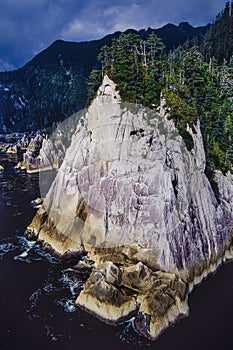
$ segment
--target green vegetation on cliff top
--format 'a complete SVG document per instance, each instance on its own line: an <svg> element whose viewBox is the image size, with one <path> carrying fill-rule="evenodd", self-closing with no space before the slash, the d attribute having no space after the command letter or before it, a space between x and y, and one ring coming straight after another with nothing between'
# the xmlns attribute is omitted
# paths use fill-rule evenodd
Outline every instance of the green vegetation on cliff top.
<svg viewBox="0 0 233 350"><path fill-rule="evenodd" d="M227 2L225 9L218 15L215 22L209 29L203 39L192 39L176 49L167 53L164 44L155 33L150 33L144 40L136 33L123 34L112 40L111 45L104 45L101 49L98 58L101 63L101 69L92 71L89 81L88 92L90 101L102 80L103 75L107 74L116 83L122 98L125 101L141 104L147 107L154 108L159 105L161 93L166 100L171 115L189 150L193 148L193 139L186 129L187 123L191 126L195 125L199 118L207 157L207 165L206 172L211 179L213 169L220 169L225 173L232 170L233 162L233 42L233 3Z"/></svg>

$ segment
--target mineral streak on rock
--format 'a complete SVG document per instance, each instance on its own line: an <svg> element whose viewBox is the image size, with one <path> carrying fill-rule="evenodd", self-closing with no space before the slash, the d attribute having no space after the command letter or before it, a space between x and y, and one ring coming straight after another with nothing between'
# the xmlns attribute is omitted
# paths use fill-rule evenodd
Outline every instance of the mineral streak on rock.
<svg viewBox="0 0 233 350"><path fill-rule="evenodd" d="M232 257L233 207L233 182L232 175L225 176L219 171L215 174L220 196L218 201L205 174L206 160L199 123L193 131L188 125L187 129L193 139L194 145L192 150L188 151L172 120L167 119L166 103L162 99L159 111L151 111L142 107L122 104L114 83L106 75L97 96L89 108L80 119L62 164L42 206L38 211L28 230L29 234L48 244L60 254L85 249L88 253L89 258L95 261L95 266L81 293L77 298L77 304L104 320L116 323L135 314L135 326L143 334L154 339L171 323L181 316L188 314L187 296L193 285L197 283L210 272L214 271L221 262Z"/></svg>

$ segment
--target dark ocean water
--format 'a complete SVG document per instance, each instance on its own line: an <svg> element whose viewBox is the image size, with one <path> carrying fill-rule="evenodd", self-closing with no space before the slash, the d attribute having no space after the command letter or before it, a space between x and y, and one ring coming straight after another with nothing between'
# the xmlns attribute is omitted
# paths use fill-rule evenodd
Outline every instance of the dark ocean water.
<svg viewBox="0 0 233 350"><path fill-rule="evenodd" d="M16 156L0 154L0 164L5 166L4 172L0 172L0 350L24 349L45 350L55 349L60 350L108 350L123 349L188 350L192 349L205 350L224 350L233 349L233 264L227 264L221 267L216 274L211 276L192 292L190 299L190 316L180 321L163 333L156 342L151 342L138 335L133 328L132 322L125 323L118 326L109 326L74 306L74 301L84 281L81 272L79 277L74 279L72 269L42 251L38 245L25 240L23 233L36 212L29 202L39 196L38 179L38 174L27 175L24 171L13 169L18 160Z"/></svg>

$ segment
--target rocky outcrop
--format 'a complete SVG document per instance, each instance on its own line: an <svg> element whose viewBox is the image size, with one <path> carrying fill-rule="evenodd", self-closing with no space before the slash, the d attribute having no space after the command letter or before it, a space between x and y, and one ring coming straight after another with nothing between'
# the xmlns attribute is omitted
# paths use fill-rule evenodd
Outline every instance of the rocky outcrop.
<svg viewBox="0 0 233 350"><path fill-rule="evenodd" d="M35 142L37 142L37 148L39 144L38 143L38 139L42 137L41 136L39 132L37 133L20 133L6 134L0 135L0 151L8 153L12 153L15 154L21 152L25 152L28 148L32 149L32 145L35 150Z"/></svg>
<svg viewBox="0 0 233 350"><path fill-rule="evenodd" d="M11 144L6 143L2 143L0 146L0 151L5 153L12 154L17 154L18 150L18 149L17 145L13 144L9 143Z"/></svg>
<svg viewBox="0 0 233 350"><path fill-rule="evenodd" d="M152 339L177 318L181 315L187 315L188 312L186 284L175 274L152 270L140 262L134 265L122 265L114 264L110 260L100 264L94 270L86 283L77 300L79 306L90 311L102 319L108 322L113 323L119 322L135 315L135 326L143 334Z"/></svg>
<svg viewBox="0 0 233 350"><path fill-rule="evenodd" d="M70 124L67 130L67 122L65 122L57 127L50 138L46 135L39 131L35 133L9 134L1 138L5 141L0 143L0 151L7 153L11 153L21 155L22 159L16 164L15 168L25 170L29 173L39 172L54 169L58 169L64 158L66 150L71 141L72 129Z"/></svg>
<svg viewBox="0 0 233 350"><path fill-rule="evenodd" d="M26 146L26 150L23 154L23 161L17 164L17 168L25 169L29 173L37 172L39 168L40 164L38 157L42 144L43 140L44 139L42 135L38 133L32 138L31 139L27 147Z"/></svg>
<svg viewBox="0 0 233 350"><path fill-rule="evenodd" d="M32 204L33 208L37 209L40 208L43 202L42 198L38 197L37 198L31 201L31 206Z"/></svg>
<svg viewBox="0 0 233 350"><path fill-rule="evenodd" d="M57 170L61 165L64 159L66 151L70 144L72 135L74 131L74 128L77 124L81 113L77 113L66 120L61 124L59 124L52 133L52 134L48 139L48 135L43 136L38 133L35 137L31 139L30 143L27 145L26 150L23 155L23 160L16 165L16 168L27 169L25 170L29 173L41 172L54 169Z"/></svg>
<svg viewBox="0 0 233 350"><path fill-rule="evenodd" d="M84 249L95 263L95 267L77 299L77 304L101 318L114 323L135 315L135 325L139 331L154 340L163 329L182 315L188 315L187 296L192 287L224 260L232 257L233 209L233 184L232 175L225 176L220 172L216 172L216 181L219 187L219 197L218 201L205 174L206 160L199 123L195 128L186 127L192 137L194 146L192 150L188 151L172 120L169 121L163 100L159 110L152 111L139 106L123 104L113 82L106 76L95 100L81 118L73 135L70 147L66 151L65 158L45 199L28 229L29 234L48 244L59 253L75 252Z"/></svg>
<svg viewBox="0 0 233 350"><path fill-rule="evenodd" d="M71 117L65 120L63 123L59 124L50 137L43 140L42 146L38 157L39 161L39 170L44 171L54 169L58 169L61 165L64 159L67 149L70 145L72 136L74 132L80 117L80 113L76 113Z"/></svg>
<svg viewBox="0 0 233 350"><path fill-rule="evenodd" d="M39 165L38 156L42 143L44 137L41 132L38 131L37 133L20 133L1 135L0 151L10 154L16 154L20 155L23 159L16 164L15 169L25 169L28 173L38 171Z"/></svg>

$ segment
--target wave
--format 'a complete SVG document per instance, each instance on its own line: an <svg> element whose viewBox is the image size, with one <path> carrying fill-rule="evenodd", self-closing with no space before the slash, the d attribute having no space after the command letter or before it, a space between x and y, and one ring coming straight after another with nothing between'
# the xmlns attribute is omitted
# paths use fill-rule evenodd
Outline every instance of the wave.
<svg viewBox="0 0 233 350"><path fill-rule="evenodd" d="M73 297L77 297L77 296L81 290L82 286L83 286L83 282L82 280L77 278L76 276L76 272L74 269L70 268L66 269L61 271L62 275L60 279L59 280L63 285L65 288L69 289L70 292Z"/></svg>
<svg viewBox="0 0 233 350"><path fill-rule="evenodd" d="M18 235L0 242L0 261L7 254L11 252L9 258L19 264L26 263L35 263L39 260L43 261L43 265L47 270L44 278L41 282L28 298L28 304L26 308L26 313L29 320L38 319L44 325L45 333L52 342L55 342L61 338L65 338L69 336L69 334L65 335L58 331L58 333L54 327L54 318L59 309L65 315L72 314L74 318L79 312L79 308L75 305L75 301L83 285L83 281L80 276L83 276L82 272L75 265L75 268L67 266L69 262L65 262L54 257L47 252L43 250L41 246L35 241L29 241L23 236Z"/></svg>
<svg viewBox="0 0 233 350"><path fill-rule="evenodd" d="M32 293L33 294L29 297L30 303L31 301L30 309L27 310L27 312L29 312L36 307L37 307L38 302L40 297L42 293L42 291L40 288L38 289Z"/></svg>
<svg viewBox="0 0 233 350"><path fill-rule="evenodd" d="M39 244L35 241L31 241L27 240L24 236L16 236L17 244L15 245L15 249L20 250L21 250L21 253L15 256L13 260L18 260L23 262L30 263L40 260L45 260L51 264L55 264L59 262L59 260L43 250Z"/></svg>
<svg viewBox="0 0 233 350"><path fill-rule="evenodd" d="M17 246L12 242L5 242L0 244L0 260L2 260L6 254L17 249Z"/></svg>
<svg viewBox="0 0 233 350"><path fill-rule="evenodd" d="M62 300L57 300L56 303L57 305L62 307L63 308L65 312L70 313L72 313L78 310L77 306L76 306L74 301L69 299L60 299Z"/></svg>

